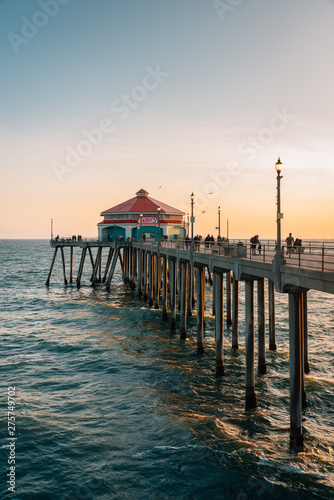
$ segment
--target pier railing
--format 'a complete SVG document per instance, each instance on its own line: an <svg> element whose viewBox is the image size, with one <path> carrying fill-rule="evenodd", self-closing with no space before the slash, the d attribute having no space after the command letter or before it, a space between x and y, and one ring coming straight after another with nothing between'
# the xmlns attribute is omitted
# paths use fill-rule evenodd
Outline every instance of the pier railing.
<svg viewBox="0 0 334 500"><path fill-rule="evenodd" d="M275 257L276 251L276 245L269 241L261 242L261 247L254 248L251 243L249 243L244 240L234 240L227 242L195 242L192 250L190 241L178 239L176 240L160 241L160 247L172 248L197 252L207 254L253 260L261 262L271 263ZM307 242L301 246L295 246L290 249L284 244L281 249L284 260L284 265L302 268L317 269L315 270L334 272L334 242L325 243L315 242ZM158 241L145 241L143 244L158 246Z"/></svg>

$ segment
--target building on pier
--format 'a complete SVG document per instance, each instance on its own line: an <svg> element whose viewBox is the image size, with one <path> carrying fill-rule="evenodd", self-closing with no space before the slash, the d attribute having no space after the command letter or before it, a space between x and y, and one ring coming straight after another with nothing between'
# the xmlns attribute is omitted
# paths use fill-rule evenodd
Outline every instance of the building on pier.
<svg viewBox="0 0 334 500"><path fill-rule="evenodd" d="M136 241L140 240L141 238L158 240L160 228L160 238L167 237L168 239L185 238L185 224L184 219L185 213L164 203L149 197L147 191L140 189L136 194L136 196L113 207L104 211L100 214L104 219L98 225L98 233L100 241L120 239L124 241L129 238Z"/></svg>

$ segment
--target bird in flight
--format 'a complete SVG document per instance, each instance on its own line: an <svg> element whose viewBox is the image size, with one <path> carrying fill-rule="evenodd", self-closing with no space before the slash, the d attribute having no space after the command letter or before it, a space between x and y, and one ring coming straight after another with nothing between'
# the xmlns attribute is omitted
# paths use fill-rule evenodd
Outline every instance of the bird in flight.
<svg viewBox="0 0 334 500"><path fill-rule="evenodd" d="M205 211L202 211L202 213L205 213Z"/></svg>
<svg viewBox="0 0 334 500"><path fill-rule="evenodd" d="M214 194L214 192L208 192L210 193L206 193L209 195Z"/></svg>

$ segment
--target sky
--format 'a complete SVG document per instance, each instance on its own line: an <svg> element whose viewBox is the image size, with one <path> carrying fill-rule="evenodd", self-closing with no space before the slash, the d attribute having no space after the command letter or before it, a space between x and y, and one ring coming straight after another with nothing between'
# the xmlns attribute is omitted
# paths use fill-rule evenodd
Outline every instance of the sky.
<svg viewBox="0 0 334 500"><path fill-rule="evenodd" d="M0 238L49 238L51 217L55 233L64 236L75 234L96 237L101 212L134 196L143 187L152 197L186 212L190 212L190 194L195 194L195 234L216 234L218 205L221 209L222 236L229 219L229 238L248 238L257 233L263 239L276 236L276 179L275 164L279 155L283 164L281 185L282 237L292 234L302 239L334 239L334 119L334 65L334 0L149 0L0 0L1 72L0 87L1 173Z"/></svg>

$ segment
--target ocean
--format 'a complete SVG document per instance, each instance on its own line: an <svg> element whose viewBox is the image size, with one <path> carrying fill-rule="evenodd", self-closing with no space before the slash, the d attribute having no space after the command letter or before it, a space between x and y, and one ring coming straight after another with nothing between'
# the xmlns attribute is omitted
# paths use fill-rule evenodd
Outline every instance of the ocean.
<svg viewBox="0 0 334 500"><path fill-rule="evenodd" d="M304 378L308 404L302 415L306 452L297 455L289 453L289 372L287 295L276 294L276 320L277 352L267 351L267 375L256 375L257 410L245 412L244 291L241 283L239 351L231 350L231 328L225 325L225 377L215 378L214 319L211 315L211 289L208 284L204 356L196 353L196 315L188 319L188 338L184 341L170 331L169 323L163 322L161 312L150 308L122 282L120 268L116 271L109 294L103 286L91 287L89 280L91 269L87 258L81 289L63 284L59 254L49 287L45 285L53 253L48 240L0 240L1 282L1 436L1 499L40 500L114 499L145 500L183 499L187 500L254 499L334 499L334 375L334 296L311 291L308 295L309 317L309 360L311 372ZM74 271L78 269L79 249L75 249Z"/></svg>

